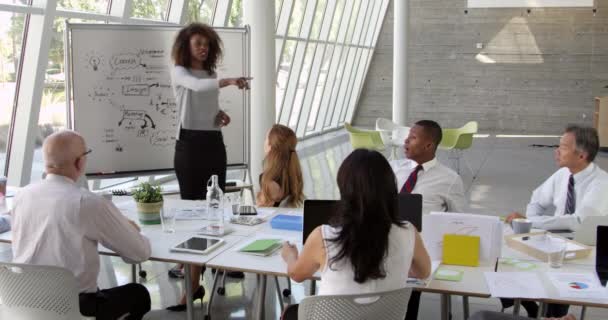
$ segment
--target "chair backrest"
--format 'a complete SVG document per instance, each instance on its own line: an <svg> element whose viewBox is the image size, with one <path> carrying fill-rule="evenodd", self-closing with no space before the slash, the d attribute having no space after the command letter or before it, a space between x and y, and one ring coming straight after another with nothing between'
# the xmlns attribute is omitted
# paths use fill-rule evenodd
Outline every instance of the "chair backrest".
<svg viewBox="0 0 608 320"><path fill-rule="evenodd" d="M351 144L354 149L363 148L378 150L384 149L384 143L381 137L379 132L371 130L365 130L353 128L349 123L345 122L344 125L346 129L349 133L350 139Z"/></svg>
<svg viewBox="0 0 608 320"><path fill-rule="evenodd" d="M459 135L457 142L454 148L457 149L467 149L471 147L473 140L473 134L477 133L478 125L476 121L470 121L462 127L458 129Z"/></svg>
<svg viewBox="0 0 608 320"><path fill-rule="evenodd" d="M396 124L395 123L388 119L382 118L378 118L376 121L376 130L384 130L391 131L400 126Z"/></svg>
<svg viewBox="0 0 608 320"><path fill-rule="evenodd" d="M439 147L443 149L467 149L471 147L473 139L473 134L477 133L478 127L478 123L475 121L470 121L463 126L459 128L455 129L443 129L442 131L443 137Z"/></svg>
<svg viewBox="0 0 608 320"><path fill-rule="evenodd" d="M404 142L405 140L408 136L411 128L409 127L397 127L393 132L393 138L394 142Z"/></svg>
<svg viewBox="0 0 608 320"><path fill-rule="evenodd" d="M378 118L376 121L376 129L380 134L384 143L384 144L404 141L407 136L409 135L410 127L402 126L395 123L388 119L382 118Z"/></svg>
<svg viewBox="0 0 608 320"><path fill-rule="evenodd" d="M68 320L81 319L79 308L78 288L76 279L70 271L57 267L20 264L0 263L0 319L25 320L35 319L56 320Z"/></svg>
<svg viewBox="0 0 608 320"><path fill-rule="evenodd" d="M442 129L442 139L439 145L439 148L446 149L453 149L456 145L458 141L459 134L458 129Z"/></svg>
<svg viewBox="0 0 608 320"><path fill-rule="evenodd" d="M463 134L473 134L477 133L478 129L478 123L475 121L471 121L467 123L462 127L460 128L460 132Z"/></svg>
<svg viewBox="0 0 608 320"><path fill-rule="evenodd" d="M303 299L298 308L298 319L303 320L324 320L345 319L356 320L371 319L394 320L400 320L404 319L412 289L410 288L403 288L403 289L371 294L349 295L314 296Z"/></svg>
<svg viewBox="0 0 608 320"><path fill-rule="evenodd" d="M394 128L394 123L388 119L382 118L378 118L376 121L376 125L375 129L380 133L382 139L385 144L389 143L393 138Z"/></svg>

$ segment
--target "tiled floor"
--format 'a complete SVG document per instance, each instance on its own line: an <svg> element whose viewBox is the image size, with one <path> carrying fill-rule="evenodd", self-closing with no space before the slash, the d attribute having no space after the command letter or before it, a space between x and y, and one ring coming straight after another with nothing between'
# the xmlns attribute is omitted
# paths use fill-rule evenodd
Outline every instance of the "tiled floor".
<svg viewBox="0 0 608 320"><path fill-rule="evenodd" d="M465 156L471 167L474 174L469 173L463 163L462 174L470 201L470 212L492 215L503 215L514 210L523 211L533 189L538 185L556 169L552 159L553 149L546 147L531 147L532 144L543 145L553 145L558 143L558 137L505 137L494 134L478 135L474 142L474 146ZM318 199L334 199L340 197L335 182L336 174L341 162L352 150L348 142L348 137L342 130L301 142L298 148L304 175L306 197ZM168 279L167 272L171 265L153 262L145 262L142 267L147 271L147 279L142 280L151 293L154 311L148 315L146 319L185 319L185 313L174 313L161 310L168 306L175 304L181 292L181 282ZM212 313L214 319L250 319L252 315L252 301L256 278L252 275L246 275L245 280L227 280L225 296L215 295ZM99 284L105 288L129 282L131 268L119 259L103 257ZM421 309L419 319L439 319L439 295L423 294ZM273 281L269 281L267 290L266 319L279 319L280 312ZM499 310L498 299L471 299L471 313L478 310ZM591 308L587 310L586 319L608 319L608 310ZM306 289L304 285L294 284L291 301L300 301L305 295ZM460 297L453 297L453 320L462 319L462 306ZM608 169L608 154L600 154L596 162L604 169ZM10 259L10 252L6 245L0 248L0 259ZM211 287L211 274L208 270L204 280L206 289ZM439 160L449 164L448 154L440 151ZM580 314L580 308L573 307L570 311L577 315ZM197 319L200 319L200 304L197 303ZM209 294L205 294L204 306L206 306ZM285 279L281 279L281 284L285 288ZM477 178L472 182L473 174Z"/></svg>

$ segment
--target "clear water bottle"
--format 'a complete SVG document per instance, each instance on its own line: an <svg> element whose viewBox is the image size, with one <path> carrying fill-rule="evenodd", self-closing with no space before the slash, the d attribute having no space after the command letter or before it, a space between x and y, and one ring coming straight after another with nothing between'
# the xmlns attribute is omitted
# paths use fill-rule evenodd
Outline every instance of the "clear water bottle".
<svg viewBox="0 0 608 320"><path fill-rule="evenodd" d="M214 234L220 235L224 235L224 207L222 203L223 197L223 193L219 186L218 181L218 176L213 174L210 180L211 184L207 183L207 192L206 196L207 206L207 213L209 221L209 226L211 230Z"/></svg>

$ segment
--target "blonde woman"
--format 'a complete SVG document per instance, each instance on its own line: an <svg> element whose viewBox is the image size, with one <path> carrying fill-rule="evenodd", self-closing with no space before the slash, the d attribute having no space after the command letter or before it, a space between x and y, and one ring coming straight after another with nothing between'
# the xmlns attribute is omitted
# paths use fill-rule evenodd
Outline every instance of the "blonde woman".
<svg viewBox="0 0 608 320"><path fill-rule="evenodd" d="M293 130L283 125L275 124L267 134L264 146L265 155L262 174L260 176L260 185L261 191L257 194L256 201L257 206L266 207L276 207L280 206L293 207L297 207L301 206L304 200L303 189L303 179L299 159L296 151L297 139Z"/></svg>

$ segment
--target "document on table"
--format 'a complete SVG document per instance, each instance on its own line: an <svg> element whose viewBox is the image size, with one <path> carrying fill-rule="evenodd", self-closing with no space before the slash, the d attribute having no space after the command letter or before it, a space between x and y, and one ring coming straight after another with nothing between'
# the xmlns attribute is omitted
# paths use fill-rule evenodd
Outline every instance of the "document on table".
<svg viewBox="0 0 608 320"><path fill-rule="evenodd" d="M423 215L423 219L422 223L423 227L422 236L425 246L432 260L442 260L443 252L443 239L445 234L465 235L476 236L480 237L480 246L479 257L480 261L495 261L500 256L502 245L503 232L502 231L502 222L496 217L485 216L481 215L443 212L432 212L427 215Z"/></svg>
<svg viewBox="0 0 608 320"><path fill-rule="evenodd" d="M567 273L559 273L551 272L546 274L553 285L558 291L559 295L564 298L590 299L599 300L603 300L608 299L608 293L604 287L602 287L595 274Z"/></svg>
<svg viewBox="0 0 608 320"><path fill-rule="evenodd" d="M540 298L546 298L547 296L546 292L536 273L530 272L484 272L485 278L492 297L511 298L529 298L533 299Z"/></svg>

